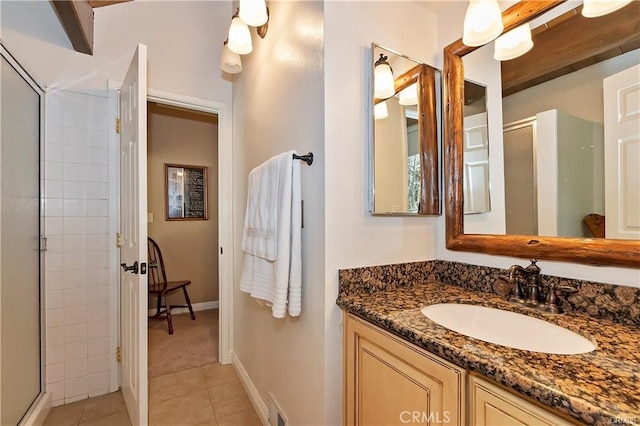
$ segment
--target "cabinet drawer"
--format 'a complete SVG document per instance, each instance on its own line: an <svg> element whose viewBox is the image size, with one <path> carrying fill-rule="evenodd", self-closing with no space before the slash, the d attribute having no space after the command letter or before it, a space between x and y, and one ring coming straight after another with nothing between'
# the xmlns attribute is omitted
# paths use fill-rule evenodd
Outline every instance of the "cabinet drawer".
<svg viewBox="0 0 640 426"><path fill-rule="evenodd" d="M574 424L524 399L509 392L494 384L476 376L469 376L469 420L471 426L483 426L548 425L562 426Z"/></svg>

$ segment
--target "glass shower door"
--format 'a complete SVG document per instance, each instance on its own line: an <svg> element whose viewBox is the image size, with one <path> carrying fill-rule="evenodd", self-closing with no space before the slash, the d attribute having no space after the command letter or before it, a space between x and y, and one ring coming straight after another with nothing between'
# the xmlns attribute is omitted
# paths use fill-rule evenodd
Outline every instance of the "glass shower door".
<svg viewBox="0 0 640 426"><path fill-rule="evenodd" d="M41 95L5 57L1 55L0 87L0 343L0 425L17 425L41 392L41 320L40 269L40 149Z"/></svg>

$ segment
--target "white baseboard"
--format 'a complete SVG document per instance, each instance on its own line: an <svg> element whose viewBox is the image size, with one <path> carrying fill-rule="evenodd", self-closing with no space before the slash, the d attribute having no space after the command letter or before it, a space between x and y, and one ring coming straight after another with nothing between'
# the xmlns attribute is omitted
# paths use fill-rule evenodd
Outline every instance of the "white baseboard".
<svg viewBox="0 0 640 426"><path fill-rule="evenodd" d="M192 303L192 307L194 311L201 311L213 309L219 309L219 301L208 301L210 302ZM188 308L172 308L171 311L172 315L180 314L189 312ZM148 311L149 316L155 315L156 310L155 308Z"/></svg>
<svg viewBox="0 0 640 426"><path fill-rule="evenodd" d="M255 409L257 414L264 426L270 425L269 416L269 409L260 396L256 388L235 352L232 352L232 364L241 382Z"/></svg>
<svg viewBox="0 0 640 426"><path fill-rule="evenodd" d="M25 416L19 424L21 426L42 426L51 408L52 402L52 392L45 392L38 397Z"/></svg>

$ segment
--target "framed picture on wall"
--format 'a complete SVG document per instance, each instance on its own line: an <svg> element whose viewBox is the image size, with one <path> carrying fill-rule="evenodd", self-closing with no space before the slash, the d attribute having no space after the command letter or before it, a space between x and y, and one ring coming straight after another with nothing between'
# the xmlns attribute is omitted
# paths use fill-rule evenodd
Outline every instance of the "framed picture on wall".
<svg viewBox="0 0 640 426"><path fill-rule="evenodd" d="M164 164L165 172L165 216L166 220L208 220L207 205L207 192L208 172L207 167L169 164Z"/></svg>

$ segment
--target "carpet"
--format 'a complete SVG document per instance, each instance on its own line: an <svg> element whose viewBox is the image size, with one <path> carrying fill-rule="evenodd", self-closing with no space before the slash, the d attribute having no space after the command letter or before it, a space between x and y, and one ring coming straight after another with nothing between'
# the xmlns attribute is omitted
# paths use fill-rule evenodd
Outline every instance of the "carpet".
<svg viewBox="0 0 640 426"><path fill-rule="evenodd" d="M174 334L169 336L166 320L149 319L148 326L148 377L151 378L191 368L218 362L218 309L195 312L196 320L192 321L188 313L176 315L172 315Z"/></svg>

